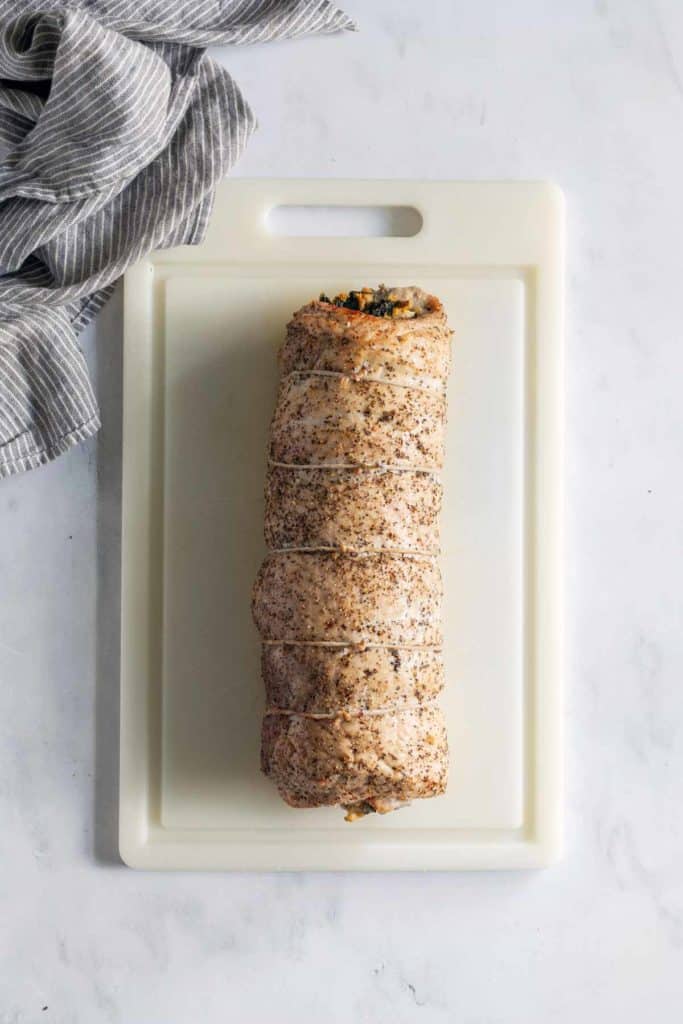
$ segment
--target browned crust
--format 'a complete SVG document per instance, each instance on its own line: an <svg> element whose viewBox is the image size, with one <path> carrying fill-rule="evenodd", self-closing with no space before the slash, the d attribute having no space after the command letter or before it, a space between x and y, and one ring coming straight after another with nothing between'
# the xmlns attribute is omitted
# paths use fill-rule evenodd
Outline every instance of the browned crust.
<svg viewBox="0 0 683 1024"><path fill-rule="evenodd" d="M439 544L438 522L442 498L442 485L434 475L420 472L395 472L383 469L332 470L328 469L304 469L297 471L271 466L267 477L265 495L265 540L270 549L322 546L361 549L371 547L426 551L437 551Z"/></svg>
<svg viewBox="0 0 683 1024"><path fill-rule="evenodd" d="M405 645L437 645L441 643L441 609L442 587L439 567L433 559L412 555L375 554L361 555L326 552L305 553L292 552L268 557L260 569L254 588L253 611L255 622L264 640L333 643Z"/></svg>
<svg viewBox="0 0 683 1024"><path fill-rule="evenodd" d="M363 377L374 376L399 383L438 388L442 387L448 373L450 358L450 332L441 303L431 295L434 306L433 311L410 320L397 320L377 318L358 311L342 309L315 300L296 312L287 327L287 335L280 353L281 370L283 377L295 371L312 369L348 373Z"/></svg>
<svg viewBox="0 0 683 1024"><path fill-rule="evenodd" d="M433 701L442 690L444 681L443 660L440 650L428 649L372 648L368 649L285 645L264 645L262 652L262 668L268 706L308 713L333 713L343 710L371 710L390 707L403 708Z"/></svg>
<svg viewBox="0 0 683 1024"><path fill-rule="evenodd" d="M277 462L307 464L385 464L402 467L440 468L443 461L443 425L445 414L445 402L442 393L396 387L382 382L363 380L352 381L342 376L306 376L286 379L282 384L271 428L271 459Z"/></svg>
<svg viewBox="0 0 683 1024"><path fill-rule="evenodd" d="M387 798L400 803L444 793L447 778L448 754L446 731L442 713L438 708L427 707L380 717L337 718L319 721L299 717L265 716L262 732L262 770L275 781L284 800L293 807L370 803Z"/></svg>

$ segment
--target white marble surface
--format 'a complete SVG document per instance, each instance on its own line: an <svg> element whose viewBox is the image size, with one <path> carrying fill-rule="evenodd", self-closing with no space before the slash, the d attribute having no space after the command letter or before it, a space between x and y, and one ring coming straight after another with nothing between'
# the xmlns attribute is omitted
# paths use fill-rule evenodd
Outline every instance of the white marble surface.
<svg viewBox="0 0 683 1024"><path fill-rule="evenodd" d="M683 9L678 0L527 0L469 3L348 0L346 7L363 23L360 35L286 43L222 54L259 114L261 127L239 169L240 175L553 178L567 191L569 223L568 279L567 846L563 863L543 873L409 876L315 876L143 875L120 867L115 853L121 352L121 295L103 311L85 341L102 400L104 426L99 438L48 467L0 484L0 1020L138 1024L361 1022L503 1024L678 1022L683 1004L683 644L681 596L683 409L680 275L683 228Z"/></svg>

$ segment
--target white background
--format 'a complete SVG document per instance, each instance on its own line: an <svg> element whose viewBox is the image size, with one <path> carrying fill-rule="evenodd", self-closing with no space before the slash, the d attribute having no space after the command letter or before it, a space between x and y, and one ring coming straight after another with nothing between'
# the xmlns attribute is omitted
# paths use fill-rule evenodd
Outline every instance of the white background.
<svg viewBox="0 0 683 1024"><path fill-rule="evenodd" d="M463 2L351 0L344 5L361 23L361 33L221 52L257 113L261 125L237 171L238 175L554 179L568 199L567 360L567 842L564 862L543 873L355 876L143 875L123 869L116 857L116 813L121 383L121 297L118 291L84 339L101 401L104 426L97 439L44 468L0 485L0 1021L145 1024L306 1024L355 1022L501 1024L679 1022L683 1001L683 643L681 596L683 533L683 287L683 8L677 0L532 0Z"/></svg>

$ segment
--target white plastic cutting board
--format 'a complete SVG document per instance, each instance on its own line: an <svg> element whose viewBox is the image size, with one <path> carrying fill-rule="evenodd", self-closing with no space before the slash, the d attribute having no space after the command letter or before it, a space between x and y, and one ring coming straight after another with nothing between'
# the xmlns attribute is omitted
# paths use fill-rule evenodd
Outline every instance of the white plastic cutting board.
<svg viewBox="0 0 683 1024"><path fill-rule="evenodd" d="M202 246L160 252L125 274L125 303L120 842L121 856L131 867L215 869L426 869L536 867L558 856L561 830L560 552L562 401L562 198L553 185L537 184L236 180L220 187L208 237ZM291 312L312 296L380 282L419 285L442 298L454 330L442 528L447 684L444 700L452 754L447 795L347 825L338 809L292 810L259 771L259 727L263 704L258 637L250 616L251 585L263 553L262 527L267 438L277 382L276 352ZM424 225L415 237L280 237L265 225L268 210L283 205L407 205L420 211Z"/></svg>

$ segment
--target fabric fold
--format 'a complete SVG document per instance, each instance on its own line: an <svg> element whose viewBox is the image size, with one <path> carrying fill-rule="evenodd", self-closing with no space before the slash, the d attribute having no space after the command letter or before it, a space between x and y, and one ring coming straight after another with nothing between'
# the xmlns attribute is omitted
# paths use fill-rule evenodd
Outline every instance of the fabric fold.
<svg viewBox="0 0 683 1024"><path fill-rule="evenodd" d="M32 131L14 148L0 167L0 203L17 195L52 202L82 198L109 188L112 183L126 178L143 168L162 146L183 111L180 103L168 129L166 124L172 85L169 67L148 48L105 27L81 10L67 10L46 14L36 25L37 30L46 20L57 29L50 94ZM135 79L130 83L125 69L135 66ZM180 78L175 87L187 93L186 81ZM93 82L97 91L98 102L93 104Z"/></svg>
<svg viewBox="0 0 683 1024"><path fill-rule="evenodd" d="M0 165L0 477L39 465L95 432L99 425L97 406L76 335L97 312L126 268L154 249L202 241L209 219L216 185L239 158L257 122L230 74L202 51L210 43L245 43L356 28L348 17L328 0L197 0L83 0L79 3L28 0L18 15L13 0L0 0L0 141L13 147Z"/></svg>

